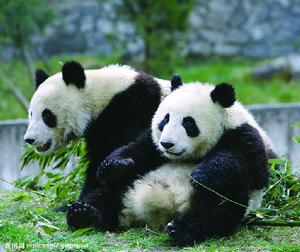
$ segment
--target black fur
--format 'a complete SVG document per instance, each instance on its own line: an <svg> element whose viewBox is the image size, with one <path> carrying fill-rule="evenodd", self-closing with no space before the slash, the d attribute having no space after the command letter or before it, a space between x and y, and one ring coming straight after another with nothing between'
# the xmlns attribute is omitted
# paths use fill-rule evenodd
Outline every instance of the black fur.
<svg viewBox="0 0 300 252"><path fill-rule="evenodd" d="M215 89L211 92L211 98L214 103L217 102L222 106L225 108L232 106L236 99L235 96L235 91L232 85L226 83L222 83L217 85L216 85Z"/></svg>
<svg viewBox="0 0 300 252"><path fill-rule="evenodd" d="M55 114L50 110L46 108L47 109L44 109L42 113L42 117L43 121L48 127L53 128L57 126L57 118Z"/></svg>
<svg viewBox="0 0 300 252"><path fill-rule="evenodd" d="M40 69L37 69L35 73L35 78L36 86L36 90L40 85L41 84L50 76L46 73L46 72Z"/></svg>
<svg viewBox="0 0 300 252"><path fill-rule="evenodd" d="M168 124L170 115L171 114L167 113L164 118L158 125L158 129L161 131L162 131L166 124L167 125Z"/></svg>
<svg viewBox="0 0 300 252"><path fill-rule="evenodd" d="M150 128L140 134L135 141L131 142L129 145L122 147L116 150L106 158L101 164L98 170L98 177L100 181L104 176L104 178L108 177L112 180L108 182L113 184L122 182L124 179L133 178L137 178L141 175L153 169L159 165L166 160L161 154L160 152L152 142L152 137Z"/></svg>
<svg viewBox="0 0 300 252"><path fill-rule="evenodd" d="M187 117L183 118L182 124L185 129L188 136L192 137L196 137L198 136L200 132L198 127L194 119L195 118L193 118L189 116L190 117Z"/></svg>
<svg viewBox="0 0 300 252"><path fill-rule="evenodd" d="M114 229L118 224L118 214L121 208L121 194L130 183L135 179L138 174L134 173L128 173L120 177L118 183L104 179L97 180L97 171L104 158L116 149L134 140L140 132L150 127L152 117L160 102L161 98L161 91L157 82L151 77L141 73L136 79L134 84L124 91L118 94L111 100L109 105L104 110L95 121L91 122L85 133L85 139L87 143L88 157L90 163L87 171L85 183L80 196L80 200L89 205L93 206L101 212L101 216L97 220L104 220L96 226L106 229ZM69 215L67 217L69 226L79 227L78 213L76 217ZM80 223L82 227L95 226L93 219L84 223ZM101 166L99 172L99 176L104 178L106 171L100 170L106 167ZM82 218L86 218L89 213L84 211L80 211Z"/></svg>
<svg viewBox="0 0 300 252"><path fill-rule="evenodd" d="M254 190L261 189L267 184L269 174L265 148L261 138L257 130L248 124L244 124L238 128L225 132L214 148L207 154L203 160L199 160L199 164L193 171L191 175L192 179L191 182L194 187L194 191L191 200L189 209L181 216L177 216L167 227L167 231L173 239L175 244L181 246L191 245L212 237L219 236L224 236L233 233L242 220L246 210L242 205L247 206L249 198L249 193ZM167 162L157 150L153 152L155 146L150 136L145 135L136 142L121 148L114 152L108 159L112 162L113 160L132 159L136 167L127 169L127 173L133 170L142 174L140 163L146 165L146 171L150 170L150 165L157 163ZM208 189L208 188L238 203L236 204L226 200ZM119 171L126 170L126 166L122 168L118 167Z"/></svg>
<svg viewBox="0 0 300 252"><path fill-rule="evenodd" d="M180 75L176 74L174 74L171 80L171 91L172 91L183 85Z"/></svg>
<svg viewBox="0 0 300 252"><path fill-rule="evenodd" d="M64 64L62 68L62 75L63 79L67 86L72 84L75 85L78 89L84 88L85 84L86 77L84 71L83 67L78 63L74 61L69 61Z"/></svg>

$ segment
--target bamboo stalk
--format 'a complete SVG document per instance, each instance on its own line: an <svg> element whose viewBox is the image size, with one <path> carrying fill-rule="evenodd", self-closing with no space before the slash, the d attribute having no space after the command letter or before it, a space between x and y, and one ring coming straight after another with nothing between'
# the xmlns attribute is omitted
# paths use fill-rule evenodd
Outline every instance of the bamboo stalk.
<svg viewBox="0 0 300 252"><path fill-rule="evenodd" d="M42 197L46 197L45 195L29 188L24 189L24 188L18 186L14 183L8 181L1 177L0 176L0 180L14 187L26 192L30 192Z"/></svg>
<svg viewBox="0 0 300 252"><path fill-rule="evenodd" d="M300 226L300 221L296 221L276 220L260 220L256 221L250 222L246 225L257 226L287 226L291 227Z"/></svg>

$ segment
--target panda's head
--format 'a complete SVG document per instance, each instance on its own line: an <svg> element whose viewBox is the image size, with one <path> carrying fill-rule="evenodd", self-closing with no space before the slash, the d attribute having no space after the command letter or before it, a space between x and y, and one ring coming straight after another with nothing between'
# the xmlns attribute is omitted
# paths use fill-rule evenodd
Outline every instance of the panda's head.
<svg viewBox="0 0 300 252"><path fill-rule="evenodd" d="M171 160L190 160L202 158L217 143L224 131L227 118L227 108L234 104L235 100L235 93L234 89L231 85L224 83L215 86L208 84L195 83L182 86L174 91L163 100L158 109L152 121L152 134L154 142L163 154ZM172 79L172 86L174 81Z"/></svg>
<svg viewBox="0 0 300 252"><path fill-rule="evenodd" d="M90 119L85 107L87 97L84 97L86 76L82 66L78 63L72 61L64 64L61 72L49 77L43 70L36 70L36 81L37 89L32 98L29 110L29 125L24 138L26 142L36 147L37 153L47 154L54 151L68 143L71 138L81 137Z"/></svg>

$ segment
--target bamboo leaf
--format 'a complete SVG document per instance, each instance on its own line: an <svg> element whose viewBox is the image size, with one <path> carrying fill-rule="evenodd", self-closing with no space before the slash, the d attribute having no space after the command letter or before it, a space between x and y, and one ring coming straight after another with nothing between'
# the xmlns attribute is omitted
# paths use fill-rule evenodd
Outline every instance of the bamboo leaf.
<svg viewBox="0 0 300 252"><path fill-rule="evenodd" d="M79 229L72 233L73 238L74 237L78 237L86 233L92 229L91 227L87 227L89 228L85 228Z"/></svg>

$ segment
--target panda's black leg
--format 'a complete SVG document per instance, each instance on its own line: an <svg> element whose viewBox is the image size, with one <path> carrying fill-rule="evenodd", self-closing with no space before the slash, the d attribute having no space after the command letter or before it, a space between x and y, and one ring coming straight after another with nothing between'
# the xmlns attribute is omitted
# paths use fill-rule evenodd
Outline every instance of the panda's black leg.
<svg viewBox="0 0 300 252"><path fill-rule="evenodd" d="M71 205L72 204L68 204L66 205L62 205L57 207L52 210L55 212L67 212L69 209Z"/></svg>
<svg viewBox="0 0 300 252"><path fill-rule="evenodd" d="M119 213L121 209L121 199L123 191L118 185L110 186L104 183L103 184L99 183L98 187L93 187L85 188L84 193L80 194L79 200L75 201L69 208L67 212L67 222L69 227L73 228L94 227L98 228L102 230L114 230L118 225L118 219Z"/></svg>
<svg viewBox="0 0 300 252"><path fill-rule="evenodd" d="M196 241L195 237L187 230L185 228L178 226L175 220L173 220L167 224L166 230L168 234L169 234L173 241L174 245L182 247L185 246L193 246Z"/></svg>
<svg viewBox="0 0 300 252"><path fill-rule="evenodd" d="M102 216L100 211L96 208L91 205L85 203L81 200L76 200L68 209L66 219L67 217L67 223L71 228L76 229L88 227L100 227L102 222Z"/></svg>
<svg viewBox="0 0 300 252"><path fill-rule="evenodd" d="M245 208L243 207L224 200L218 196L211 193L201 192L198 193L195 191L191 199L190 206L183 214L177 217L167 225L166 229L175 244L179 246L189 246L195 243L200 243L207 239L214 237L223 237L232 234L241 223L242 220L245 213ZM247 204L248 198L241 195L241 197L234 199L238 202L242 202L242 204Z"/></svg>

